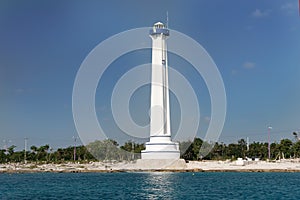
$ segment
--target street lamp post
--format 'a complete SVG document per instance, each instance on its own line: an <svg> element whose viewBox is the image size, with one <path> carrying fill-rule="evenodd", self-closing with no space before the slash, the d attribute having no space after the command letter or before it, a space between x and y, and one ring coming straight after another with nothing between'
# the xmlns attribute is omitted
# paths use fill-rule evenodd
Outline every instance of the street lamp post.
<svg viewBox="0 0 300 200"><path fill-rule="evenodd" d="M270 148L270 132L272 128L270 125L268 128L268 158L270 162L270 155L271 157Z"/></svg>
<svg viewBox="0 0 300 200"><path fill-rule="evenodd" d="M74 163L76 160L76 143L77 137L75 136L73 136L74 142L74 150L73 154L75 155L73 155L74 159Z"/></svg>
<svg viewBox="0 0 300 200"><path fill-rule="evenodd" d="M27 146L27 142L28 138L25 137L24 140L24 163L26 164L27 163L26 156Z"/></svg>

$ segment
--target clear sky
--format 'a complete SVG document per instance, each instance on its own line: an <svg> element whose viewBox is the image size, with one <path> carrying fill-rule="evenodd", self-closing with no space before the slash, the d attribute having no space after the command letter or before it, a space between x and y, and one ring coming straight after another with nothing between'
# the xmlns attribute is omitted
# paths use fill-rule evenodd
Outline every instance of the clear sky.
<svg viewBox="0 0 300 200"><path fill-rule="evenodd" d="M272 141L278 141L282 138L292 138L292 132L300 129L300 20L297 0L254 0L242 1L238 0L160 1L81 1L75 0L55 1L25 1L3 0L0 3L0 146L16 144L19 149L23 149L24 137L29 137L28 146L48 144L54 148L72 145L73 141L72 136L77 135L72 116L72 90L76 74L81 64L90 51L102 41L115 34L134 28L149 27L158 21L165 21L167 10L169 14L169 27L191 37L203 46L216 63L224 81L227 98L227 117L220 141L227 142L234 142L241 138L249 137L251 141L267 141L267 125L272 125L271 137ZM197 94L200 104L202 125L200 122L199 137L204 132L210 118L210 108L209 95L202 79L187 70L186 74ZM145 50L127 55L115 61L107 73L108 75L118 77L133 65L150 62L151 56L150 51ZM103 120L107 131L118 131L109 112L109 105L105 103L110 97L109 89L114 82L107 78L107 83L98 87L103 90L96 96L99 121ZM136 113L133 105L132 118L142 124L147 122L147 109L149 94L149 87L136 93L135 101L139 100L146 103L137 104L138 110L146 111ZM185 68L184 61L170 57L170 64ZM176 110L173 115L173 129L176 129ZM171 98L173 107L177 107L176 98ZM119 65L125 65L121 70Z"/></svg>

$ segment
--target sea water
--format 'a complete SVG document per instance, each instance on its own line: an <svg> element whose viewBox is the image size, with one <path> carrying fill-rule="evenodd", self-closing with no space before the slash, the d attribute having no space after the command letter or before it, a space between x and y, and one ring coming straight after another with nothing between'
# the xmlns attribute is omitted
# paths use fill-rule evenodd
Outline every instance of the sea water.
<svg viewBox="0 0 300 200"><path fill-rule="evenodd" d="M48 173L0 174L0 199L300 199L300 173L245 173L235 172L181 173L166 173L159 172L155 173Z"/></svg>

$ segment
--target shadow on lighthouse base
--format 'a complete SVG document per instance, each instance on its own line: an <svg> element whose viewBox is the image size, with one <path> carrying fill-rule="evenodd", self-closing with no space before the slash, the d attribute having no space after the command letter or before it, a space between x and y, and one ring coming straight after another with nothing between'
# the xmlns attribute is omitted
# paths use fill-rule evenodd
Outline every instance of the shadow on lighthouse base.
<svg viewBox="0 0 300 200"><path fill-rule="evenodd" d="M187 169L187 167L186 163L184 159L140 159L136 161L135 168L142 170L182 170Z"/></svg>

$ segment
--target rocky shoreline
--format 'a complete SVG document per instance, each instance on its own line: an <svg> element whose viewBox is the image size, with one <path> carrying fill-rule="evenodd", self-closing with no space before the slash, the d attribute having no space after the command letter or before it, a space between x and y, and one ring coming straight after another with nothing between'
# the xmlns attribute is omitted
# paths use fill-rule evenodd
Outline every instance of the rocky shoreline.
<svg viewBox="0 0 300 200"><path fill-rule="evenodd" d="M187 163L185 167L175 168L177 167L169 168L171 167L163 168L150 168L152 169L141 168L134 162L118 162L114 163L94 162L87 163L83 164L77 163L50 164L22 163L16 163L0 164L0 173L59 173L105 173L128 172L300 172L300 160L283 160L279 161L273 162L262 161L248 162L242 165L238 165L236 162L226 161L191 161Z"/></svg>

